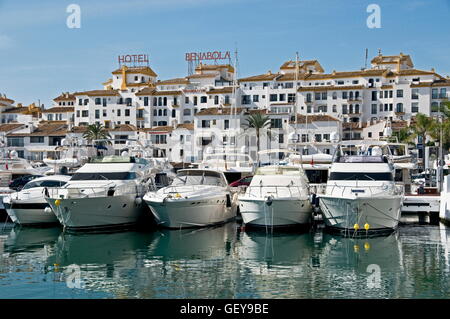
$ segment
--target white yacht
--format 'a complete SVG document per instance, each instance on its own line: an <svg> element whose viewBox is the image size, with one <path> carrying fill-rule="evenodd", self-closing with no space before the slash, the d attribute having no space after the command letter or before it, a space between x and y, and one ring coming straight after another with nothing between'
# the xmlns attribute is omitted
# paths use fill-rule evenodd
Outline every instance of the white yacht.
<svg viewBox="0 0 450 319"><path fill-rule="evenodd" d="M197 169L183 169L178 171L177 175L171 185L154 192L149 192L144 196L144 200L150 208L158 224L164 227L173 228L196 227L205 226L227 222L235 217L237 208L235 201L235 197L230 191L224 173L213 170Z"/></svg>
<svg viewBox="0 0 450 319"><path fill-rule="evenodd" d="M326 226L339 230L350 231L380 231L393 230L397 228L401 213L401 207L403 199L403 188L395 185L394 176L394 167L390 160L389 148L381 145L373 146L369 144L363 145L353 145L347 143L340 145L335 154L327 183L325 194L320 195L320 205Z"/></svg>
<svg viewBox="0 0 450 319"><path fill-rule="evenodd" d="M13 193L3 198L3 202L6 210L11 220L15 223L23 225L36 225L58 223L58 220L45 199L45 194L46 188L61 187L65 185L70 180L71 176L63 175L54 175L34 179L26 184L21 191Z"/></svg>
<svg viewBox="0 0 450 319"><path fill-rule="evenodd" d="M46 199L62 225L68 229L77 230L83 230L124 226L136 224L146 207L141 199L147 190L153 174L153 167L147 160L123 154L120 156L111 155L93 159L78 170L67 184L60 188L49 190L49 195Z"/></svg>
<svg viewBox="0 0 450 319"><path fill-rule="evenodd" d="M239 195L239 208L243 221L246 225L257 226L287 226L304 225L310 223L312 215L312 207L310 202L308 181L302 167L272 165L258 168L251 182L244 195Z"/></svg>
<svg viewBox="0 0 450 319"><path fill-rule="evenodd" d="M16 151L12 151L6 156L0 159L0 209L4 209L3 202L3 197L4 197L14 192L13 190L8 187L12 180L27 175L42 175L50 168L46 166L42 167L34 167L28 160L18 157Z"/></svg>

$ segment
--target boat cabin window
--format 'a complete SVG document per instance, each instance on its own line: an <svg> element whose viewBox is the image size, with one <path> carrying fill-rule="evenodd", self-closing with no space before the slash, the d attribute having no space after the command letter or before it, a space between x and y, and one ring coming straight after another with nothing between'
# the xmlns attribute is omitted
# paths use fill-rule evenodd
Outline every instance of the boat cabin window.
<svg viewBox="0 0 450 319"><path fill-rule="evenodd" d="M219 173L207 171L180 171L177 175L172 184L173 186L194 185L202 185L223 186L228 186L224 182L221 175Z"/></svg>
<svg viewBox="0 0 450 319"><path fill-rule="evenodd" d="M60 187L66 184L68 182L63 181L51 180L45 180L41 181L32 181L26 184L23 188L23 190L28 189L39 187Z"/></svg>
<svg viewBox="0 0 450 319"><path fill-rule="evenodd" d="M356 180L361 181L393 181L393 177L392 173L388 172L374 172L370 173L356 172L331 172L330 175L329 180L347 180L352 181Z"/></svg>
<svg viewBox="0 0 450 319"><path fill-rule="evenodd" d="M342 156L336 156L334 162L341 163L388 163L388 160L386 156L351 156L346 155Z"/></svg>
<svg viewBox="0 0 450 319"><path fill-rule="evenodd" d="M77 173L72 176L71 181L78 180L131 180L136 178L136 173L134 172L103 172L99 173L98 172L94 172L90 173Z"/></svg>

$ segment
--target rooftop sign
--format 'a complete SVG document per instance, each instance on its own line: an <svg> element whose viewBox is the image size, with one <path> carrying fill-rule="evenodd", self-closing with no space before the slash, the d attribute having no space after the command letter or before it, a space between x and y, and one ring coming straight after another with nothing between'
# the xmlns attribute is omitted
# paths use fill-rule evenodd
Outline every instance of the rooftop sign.
<svg viewBox="0 0 450 319"><path fill-rule="evenodd" d="M219 60L230 59L230 51L209 51L211 52L186 53L185 56L185 60L188 61L192 61L213 60Z"/></svg>
<svg viewBox="0 0 450 319"><path fill-rule="evenodd" d="M148 55L146 54L135 54L131 55L119 55L118 58L119 65L126 65L137 66L148 65L149 63Z"/></svg>

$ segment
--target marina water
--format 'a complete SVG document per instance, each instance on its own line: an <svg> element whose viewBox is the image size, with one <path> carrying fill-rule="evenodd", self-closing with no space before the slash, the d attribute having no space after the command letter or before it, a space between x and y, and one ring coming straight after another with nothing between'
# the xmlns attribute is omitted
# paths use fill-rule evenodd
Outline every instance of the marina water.
<svg viewBox="0 0 450 319"><path fill-rule="evenodd" d="M413 298L448 298L450 291L450 266L449 255L450 229L442 224L432 225L408 221L401 224L398 231L388 236L368 238L348 238L328 233L319 225L316 229L286 232L242 229L240 224L233 222L220 226L200 229L127 231L111 233L79 234L63 232L60 227L44 228L15 227L11 224L2 225L0 236L0 298ZM374 270L379 271L374 278Z"/></svg>

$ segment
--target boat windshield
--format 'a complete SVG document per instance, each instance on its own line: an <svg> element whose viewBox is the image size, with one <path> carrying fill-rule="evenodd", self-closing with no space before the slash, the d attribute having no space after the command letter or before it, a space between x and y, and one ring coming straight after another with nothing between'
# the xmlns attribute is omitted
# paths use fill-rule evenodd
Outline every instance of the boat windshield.
<svg viewBox="0 0 450 319"><path fill-rule="evenodd" d="M216 172L208 171L196 171L182 171L178 173L171 186L197 185L203 185L222 186L226 186L220 174Z"/></svg>
<svg viewBox="0 0 450 319"><path fill-rule="evenodd" d="M337 156L334 161L334 162L341 163L388 163L388 161L387 157L383 156L368 156L364 155L360 156L356 155L344 155L342 156Z"/></svg>
<svg viewBox="0 0 450 319"><path fill-rule="evenodd" d="M136 179L136 173L134 172L88 172L86 173L75 173L71 179L72 181L79 180L77 181L84 180L129 180Z"/></svg>
<svg viewBox="0 0 450 319"><path fill-rule="evenodd" d="M279 166L275 167L261 167L256 170L256 174L254 175L302 175L302 170L301 170L297 167L292 167Z"/></svg>
<svg viewBox="0 0 450 319"><path fill-rule="evenodd" d="M32 181L27 183L23 188L23 190L39 187L60 187L66 184L67 183L66 181L50 180L42 180L40 181Z"/></svg>
<svg viewBox="0 0 450 319"><path fill-rule="evenodd" d="M392 173L388 172L373 172L369 173L357 172L331 172L330 175L329 180L345 180L352 181L356 180L361 181L394 181Z"/></svg>
<svg viewBox="0 0 450 319"><path fill-rule="evenodd" d="M148 161L142 158L131 156L122 156L110 155L112 156L95 157L90 160L90 163L133 163L144 164L144 165L148 163Z"/></svg>

